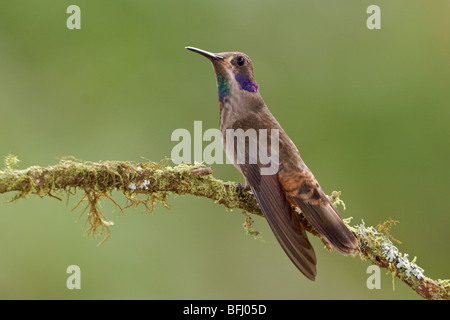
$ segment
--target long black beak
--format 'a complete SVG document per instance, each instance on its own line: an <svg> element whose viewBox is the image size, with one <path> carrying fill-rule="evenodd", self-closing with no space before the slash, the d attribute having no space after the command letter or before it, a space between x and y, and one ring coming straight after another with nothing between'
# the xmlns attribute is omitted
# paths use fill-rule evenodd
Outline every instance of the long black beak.
<svg viewBox="0 0 450 320"><path fill-rule="evenodd" d="M214 59L216 60L223 61L224 59L224 58L213 53L200 49L193 47L188 47L190 46L184 48L200 54L210 59Z"/></svg>

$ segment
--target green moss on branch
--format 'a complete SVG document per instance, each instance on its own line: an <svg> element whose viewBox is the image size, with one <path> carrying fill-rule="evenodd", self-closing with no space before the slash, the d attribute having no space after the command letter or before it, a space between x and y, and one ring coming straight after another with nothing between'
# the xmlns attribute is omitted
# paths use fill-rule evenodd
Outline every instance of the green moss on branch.
<svg viewBox="0 0 450 320"><path fill-rule="evenodd" d="M171 193L182 195L189 194L208 198L230 209L243 209L247 214L245 228L248 233L254 236L258 234L253 228L248 214L262 215L255 198L250 192L243 191L239 184L220 180L213 177L212 170L201 165L179 165L172 167L163 162L157 163L152 162L138 163L123 161L88 162L72 159L66 159L53 166L45 167L32 166L24 170L15 170L14 166L19 162L15 156L10 155L5 158L5 170L0 172L0 194L16 192L12 200L17 200L33 194L43 197L50 196L61 200L60 195L73 194L78 190L82 190L84 194L77 207L86 199L87 203L84 210L88 212L89 234L95 235L104 234L106 239L109 235L109 228L113 223L98 209L98 200L103 196L119 206L111 196L113 189L122 192L131 207L142 205L148 210L152 210L155 203L159 202L167 207L166 197ZM450 299L450 284L448 280L433 280L425 276L423 269L416 264L415 259L410 261L407 254L401 252L392 244L389 235L372 227L366 227L363 223L359 225L352 225L346 221L350 229L356 235L361 248L360 257L364 260L369 260L374 264L387 269L423 297L427 299ZM334 192L330 198L334 205L343 204L339 192ZM307 230L318 237L317 233L302 216L302 222Z"/></svg>

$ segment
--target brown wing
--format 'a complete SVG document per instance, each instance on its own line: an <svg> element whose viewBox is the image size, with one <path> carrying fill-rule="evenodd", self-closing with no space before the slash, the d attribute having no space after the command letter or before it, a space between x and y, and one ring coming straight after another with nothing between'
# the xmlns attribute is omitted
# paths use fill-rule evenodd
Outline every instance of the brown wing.
<svg viewBox="0 0 450 320"><path fill-rule="evenodd" d="M272 230L285 252L300 271L309 279L314 280L316 273L316 259L314 251L300 222L298 215L289 203L281 186L277 175L260 175L260 167L256 164L240 164L240 168L252 190L260 206L262 211Z"/></svg>
<svg viewBox="0 0 450 320"><path fill-rule="evenodd" d="M337 211L331 204L315 179L309 172L307 173L297 170L296 171L283 169L279 173L279 179L282 187L286 193L289 200L295 205L299 207L306 218L318 232L322 235L332 244L334 248L344 254L348 254L358 249L358 244L356 239L352 232L346 227Z"/></svg>

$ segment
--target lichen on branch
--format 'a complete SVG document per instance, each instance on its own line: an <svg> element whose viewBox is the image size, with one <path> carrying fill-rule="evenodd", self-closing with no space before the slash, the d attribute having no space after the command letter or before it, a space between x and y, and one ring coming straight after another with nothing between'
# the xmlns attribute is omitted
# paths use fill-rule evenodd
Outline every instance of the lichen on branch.
<svg viewBox="0 0 450 320"><path fill-rule="evenodd" d="M56 165L45 167L32 166L24 170L16 170L15 167L19 161L14 155L8 155L5 159L5 168L0 173L0 194L15 192L12 202L32 194L42 197L48 196L61 200L62 196L74 194L81 190L84 194L76 207L87 201L84 210L87 214L88 229L87 233L91 235L104 235L104 241L110 234L109 227L114 223L99 210L98 202L101 197L109 199L122 211L127 208L142 206L149 211L153 210L155 203L159 202L168 207L167 196L172 193L180 195L189 194L208 198L228 209L242 209L246 214L244 226L248 234L257 237L258 233L253 229L251 215L263 216L254 195L243 189L240 184L233 182L225 182L214 177L211 168L204 167L202 164L169 166L167 159L157 163L149 161L141 163L122 161L89 162L68 158L62 160ZM416 264L416 258L409 260L408 254L402 253L391 243L393 239L389 232L389 226L393 220L380 225L379 229L365 226L364 222L356 225L350 225L350 219L346 219L345 223L357 238L361 251L357 254L364 260L368 260L381 268L385 268L423 297L427 299L450 299L450 280L434 280L425 276L424 270ZM120 207L110 194L114 190L121 192L128 202L125 208ZM334 191L329 198L334 205L343 205L339 192ZM300 213L301 220L306 230L315 235L320 236Z"/></svg>

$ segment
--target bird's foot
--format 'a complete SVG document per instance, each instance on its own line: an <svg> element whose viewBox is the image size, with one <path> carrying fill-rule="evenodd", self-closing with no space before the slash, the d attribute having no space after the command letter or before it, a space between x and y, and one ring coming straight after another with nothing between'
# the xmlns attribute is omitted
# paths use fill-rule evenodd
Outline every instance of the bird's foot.
<svg viewBox="0 0 450 320"><path fill-rule="evenodd" d="M251 189L250 185L246 184L244 185L238 182L229 182L231 183L226 183L225 186L227 189L232 185L238 186L237 187L239 191L239 195L242 196L246 193L249 192L251 193Z"/></svg>

